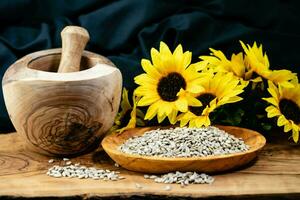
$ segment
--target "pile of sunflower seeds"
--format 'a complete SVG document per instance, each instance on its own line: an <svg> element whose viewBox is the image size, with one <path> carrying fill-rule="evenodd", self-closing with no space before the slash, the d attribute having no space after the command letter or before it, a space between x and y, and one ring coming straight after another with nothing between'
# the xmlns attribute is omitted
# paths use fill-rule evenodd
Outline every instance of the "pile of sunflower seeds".
<svg viewBox="0 0 300 200"><path fill-rule="evenodd" d="M203 157L213 155L222 155L243 152L249 150L249 146L245 144L241 138L237 138L216 127L211 126L204 128L189 128L185 127L181 128L180 127L167 129L157 129L146 132L141 136L137 136L130 138L118 148L124 153L146 156L173 157Z"/></svg>
<svg viewBox="0 0 300 200"><path fill-rule="evenodd" d="M152 175L144 175L144 178L149 179L153 179L155 182L160 183L170 184L174 183L181 184L182 187L186 186L190 184L209 184L213 183L214 179L214 178L208 175L203 173L199 174L195 172L182 172L176 171L175 173L171 172L160 176Z"/></svg>
<svg viewBox="0 0 300 200"><path fill-rule="evenodd" d="M57 178L64 177L74 178L85 179L90 178L96 180L108 180L115 181L120 180L125 178L119 175L120 172L116 171L112 171L103 169L97 169L93 167L88 167L81 165L79 164L81 163L72 164L72 162L66 159L63 160L66 161L64 166L55 165L48 169L47 173L45 173L49 176ZM52 163L55 161L52 159L48 161L50 162L48 163Z"/></svg>

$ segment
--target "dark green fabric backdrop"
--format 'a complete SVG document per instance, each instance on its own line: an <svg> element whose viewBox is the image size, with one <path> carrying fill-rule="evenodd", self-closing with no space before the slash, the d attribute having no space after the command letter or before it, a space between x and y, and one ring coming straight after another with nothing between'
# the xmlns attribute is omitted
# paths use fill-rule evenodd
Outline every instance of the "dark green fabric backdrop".
<svg viewBox="0 0 300 200"><path fill-rule="evenodd" d="M195 62L199 55L208 53L208 48L212 47L225 51L227 55L241 50L238 40L242 40L249 43L256 41L263 43L271 61L271 68L276 69L283 67L298 72L300 64L300 1L278 0L197 0L192 1L176 0L124 0L120 1L76 0L63 1L59 0L44 1L24 0L1 0L0 5L0 72L1 78L8 67L15 61L23 56L32 52L61 46L60 33L64 26L71 24L83 26L89 31L91 39L87 47L88 50L101 54L110 58L122 72L124 79L124 86L133 89L133 77L142 72L140 65L140 58L149 58L150 47L158 47L159 41L163 40L172 48L181 43L185 50L193 51L193 58ZM6 111L1 90L0 99L0 132L11 131L13 129Z"/></svg>

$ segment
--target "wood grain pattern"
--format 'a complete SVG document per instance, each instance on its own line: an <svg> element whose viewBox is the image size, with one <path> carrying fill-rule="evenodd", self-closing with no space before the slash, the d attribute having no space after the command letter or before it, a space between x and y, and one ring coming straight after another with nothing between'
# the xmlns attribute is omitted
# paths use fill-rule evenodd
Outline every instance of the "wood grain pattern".
<svg viewBox="0 0 300 200"><path fill-rule="evenodd" d="M254 131L247 129L228 126L217 126L221 129L239 138L243 138L246 144L250 146L249 150L245 152L226 155L202 157L180 158L172 158L154 157L126 154L118 150L118 147L131 137L143 135L147 131L158 128L156 127L151 127L131 129L120 134L113 134L103 138L102 145L105 151L109 154L112 159L123 167L129 170L146 173L162 173L174 171L194 171L214 173L230 170L244 165L248 163L256 157L258 152L262 149L266 142L265 138L260 134Z"/></svg>
<svg viewBox="0 0 300 200"><path fill-rule="evenodd" d="M76 155L91 150L99 141L112 124L119 107L122 85L122 77L120 71L105 57L86 51L83 52L81 71L68 73L56 73L61 55L61 49L53 49L33 53L24 57L12 65L6 72L3 79L2 84L5 102L10 118L19 134L21 134L31 150L48 155L64 156L67 155Z"/></svg>
<svg viewBox="0 0 300 200"><path fill-rule="evenodd" d="M119 170L126 179L115 182L110 182L95 180L87 180L64 178L57 179L46 176L46 170L53 165L48 163L49 158L32 152L27 150L23 140L19 134L15 134L0 135L0 196L19 197L70 197L79 196L85 199L92 197L105 197L122 196L126 198L131 196L158 195L173 197L191 197L198 198L215 197L218 199L227 199L230 197L234 199L239 199L243 197L248 197L245 199L257 199L266 196L270 199L274 197L287 199L290 197L296 199L300 197L300 156L299 145L267 144L256 160L248 166L233 172L222 174L214 175L215 181L212 185L191 185L185 188L172 184L172 191L164 191L164 184L155 183L148 179L144 179L142 174L129 171L122 168L113 167L113 163L102 151L98 151L82 156L74 158L74 162L79 162L85 165L116 170ZM140 184L144 187L138 190L135 186L135 182Z"/></svg>
<svg viewBox="0 0 300 200"><path fill-rule="evenodd" d="M66 26L61 33L62 43L62 54L61 59L58 70L59 73L74 72L80 71L80 63L82 55L82 53L89 39L89 34L86 29L76 26Z"/></svg>

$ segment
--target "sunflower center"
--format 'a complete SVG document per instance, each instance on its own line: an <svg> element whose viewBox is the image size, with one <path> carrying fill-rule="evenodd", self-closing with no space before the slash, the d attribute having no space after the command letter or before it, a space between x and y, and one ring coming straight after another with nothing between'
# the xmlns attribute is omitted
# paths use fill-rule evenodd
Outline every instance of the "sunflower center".
<svg viewBox="0 0 300 200"><path fill-rule="evenodd" d="M162 99L165 101L169 101L170 102L174 101L178 99L177 94L180 90L181 88L186 89L186 84L185 80L182 76L182 75L176 72L172 72L166 76L161 78L159 82L157 87L157 91Z"/></svg>
<svg viewBox="0 0 300 200"><path fill-rule="evenodd" d="M297 124L299 124L300 122L300 108L296 103L291 100L287 99L283 98L285 99L281 99L279 103L279 107L281 112L288 120L292 120L293 121Z"/></svg>
<svg viewBox="0 0 300 200"><path fill-rule="evenodd" d="M201 115L203 111L206 107L212 100L216 98L217 97L213 94L209 93L204 93L202 94L195 98L197 98L200 102L201 100L202 105L201 107L197 107L189 106L189 110L196 115L199 116Z"/></svg>

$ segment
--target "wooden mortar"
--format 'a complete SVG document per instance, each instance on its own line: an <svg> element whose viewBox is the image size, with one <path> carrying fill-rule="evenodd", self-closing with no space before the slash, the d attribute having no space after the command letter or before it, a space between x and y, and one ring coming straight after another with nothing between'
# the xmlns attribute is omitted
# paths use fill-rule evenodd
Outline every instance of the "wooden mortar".
<svg viewBox="0 0 300 200"><path fill-rule="evenodd" d="M120 72L109 59L97 54L83 50L89 38L88 32L84 29L80 27L68 26L61 32L62 40L62 49L53 49L36 52L28 55L15 62L6 72L3 79L2 84L5 103L11 120L18 133L23 136L27 147L34 151L51 156L74 156L89 151L98 145L100 140L112 125L119 107L122 85L122 77Z"/></svg>

